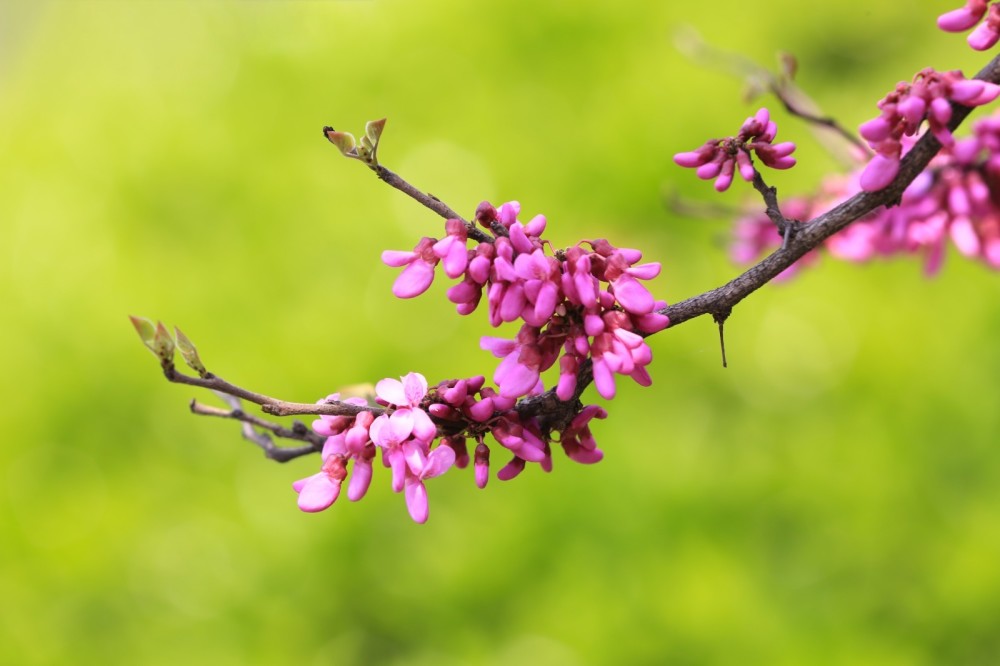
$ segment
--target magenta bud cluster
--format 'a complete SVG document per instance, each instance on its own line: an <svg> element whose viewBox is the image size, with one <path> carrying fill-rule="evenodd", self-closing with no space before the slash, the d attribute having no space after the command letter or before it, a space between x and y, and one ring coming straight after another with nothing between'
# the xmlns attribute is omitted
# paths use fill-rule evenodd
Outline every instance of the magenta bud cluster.
<svg viewBox="0 0 1000 666"><path fill-rule="evenodd" d="M391 470L391 486L394 492L403 492L410 517L417 523L425 523L430 513L425 481L441 475L453 467L466 468L470 460L467 443L470 438L476 443L473 460L475 484L484 489L489 475L490 449L484 440L487 434L513 455L510 461L496 473L500 480L512 480L530 463L537 463L544 471L551 471L553 434L544 431L536 418L522 418L514 408L516 401L502 396L486 385L483 376L443 382L430 389L425 378L416 372L397 379L383 379L375 386L376 402L385 409L379 416L364 410L353 416L322 416L313 423L313 431L326 438L322 451L321 471L293 483L301 511L318 512L330 507L338 498L351 467L347 494L350 501L358 501L367 493L373 476L372 460L380 453L383 466ZM588 426L592 418L605 419L607 412L596 405L583 407L557 439L569 459L588 465L604 458ZM366 408L365 401L356 397L343 400L335 393L319 403L340 402Z"/></svg>
<svg viewBox="0 0 1000 666"><path fill-rule="evenodd" d="M551 252L551 244L540 236L546 229L546 218L539 214L526 223L519 222L520 204L514 200L497 208L484 201L476 210L476 222L493 233L491 239L468 248L468 228L459 220L447 220L444 239L422 238L412 252L386 250L381 259L389 266L404 268L392 286L395 296L406 299L425 292L432 283L438 263L447 277L461 280L447 290L447 296L462 316L475 312L485 292L489 322L494 328L506 323L522 323L514 339L484 336L480 346L501 360L493 376L501 397L514 399L544 390L540 374L559 363L559 378L555 393L564 401L574 397L578 372L585 361L592 361L596 390L607 399L615 397L615 374L629 376L642 385L652 382L646 368L653 355L643 337L668 327L669 319L656 311L667 303L656 300L641 282L657 277L661 268L658 262L640 263L643 254L639 250L617 247L604 239L583 241L567 249Z"/></svg>
<svg viewBox="0 0 1000 666"><path fill-rule="evenodd" d="M965 32L976 26L968 36L967 41L972 48L979 51L986 50L994 46L1000 39L1000 4L992 3L987 0L968 0L964 6L941 15L937 18L937 24L940 29L949 32Z"/></svg>
<svg viewBox="0 0 1000 666"><path fill-rule="evenodd" d="M767 166L777 169L789 169L797 163L791 155L797 146L791 142L772 144L777 132L777 126L770 118L768 109L762 108L753 116L745 120L737 136L710 140L694 151L674 154L674 162L682 167L697 168L696 175L703 180L715 179L714 188L721 193L731 185L736 169L745 181L752 182L756 173L751 154L755 154Z"/></svg>
<svg viewBox="0 0 1000 666"><path fill-rule="evenodd" d="M499 480L511 480L532 463L549 472L552 468L551 443L558 441L569 459L588 465L604 458L590 430L590 421L608 416L603 407L580 405L577 381L585 363L590 363L597 391L606 399L616 395L615 374L628 375L644 386L652 382L646 368L653 357L644 337L670 325L667 316L656 311L667 304L654 298L642 283L659 275L660 263L641 263L641 251L616 247L604 239L583 241L565 250L551 251L551 244L542 238L547 219L539 214L525 224L518 220L519 202L507 202L498 208L485 201L476 210L475 222L489 233L455 218L446 221L444 239L423 237L411 251L385 251L381 258L387 265L403 269L394 282L392 292L401 299L419 296L431 286L439 263L448 278L459 280L446 294L462 316L475 312L485 292L490 325L521 322L514 340L484 336L480 346L502 359L493 375L496 388L486 386L484 377L445 381L429 389L425 378L417 373L378 382L375 388L378 415L361 399L330 395L324 402L340 402L362 408L355 416L322 416L313 423L314 431L325 438L320 472L292 484L303 512L323 511L335 502L351 467L348 497L354 502L366 494L372 478L372 461L380 451L383 465L392 471L392 490L404 493L409 514L418 524L427 521L429 511L425 481L469 464L468 440L475 442L472 458L475 484L484 489L489 478L490 448L484 439L488 435L513 456L497 473ZM518 398L544 393L541 373L559 363L556 396L574 410L558 423L558 436L552 423L518 412ZM480 240L469 248L470 235Z"/></svg>
<svg viewBox="0 0 1000 666"><path fill-rule="evenodd" d="M942 149L930 164L905 190L898 205L878 208L828 239L823 247L832 257L862 263L877 258L919 255L923 257L926 274L931 275L940 269L949 243L962 255L980 260L994 269L1000 269L1000 194L1000 113L974 122L972 136L958 139ZM764 213L754 212L736 221L733 258L747 263L761 254L778 249L782 241L771 220ZM782 202L781 209L797 219L811 219L859 192L861 173L856 172L848 177L829 180L818 194L812 197L798 197ZM813 250L786 271L786 276L817 259L819 250Z"/></svg>
<svg viewBox="0 0 1000 666"><path fill-rule="evenodd" d="M878 191L887 186L897 176L903 152L903 137L916 135L924 119L928 121L929 131L946 147L953 146L954 140L947 126L952 117L952 102L968 106L979 106L993 101L1000 93L1000 86L976 79L966 79L960 71L939 72L927 67L915 75L912 83L900 82L895 89L878 103L881 115L862 124L858 130L876 153L860 175L860 185L863 191Z"/></svg>

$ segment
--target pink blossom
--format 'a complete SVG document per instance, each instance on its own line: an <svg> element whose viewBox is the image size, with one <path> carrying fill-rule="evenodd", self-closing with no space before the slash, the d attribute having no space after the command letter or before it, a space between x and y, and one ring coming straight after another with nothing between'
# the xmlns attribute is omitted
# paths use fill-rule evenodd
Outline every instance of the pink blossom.
<svg viewBox="0 0 1000 666"><path fill-rule="evenodd" d="M475 484L481 489L485 488L488 483L490 450L484 443L480 441L475 450L475 461L474 465L475 471Z"/></svg>
<svg viewBox="0 0 1000 666"><path fill-rule="evenodd" d="M334 455L325 458L320 472L311 476L297 481L293 483L293 488L298 494L298 507L305 512L318 512L324 510L333 504L339 496L342 482L346 477L346 473L343 463L343 458Z"/></svg>
<svg viewBox="0 0 1000 666"><path fill-rule="evenodd" d="M451 467L455 460L454 450L448 446L439 446L425 456L419 455L407 460L406 474L404 492L407 507L411 517L414 521L421 524L426 522L429 514L427 492L423 481L443 474Z"/></svg>
<svg viewBox="0 0 1000 666"><path fill-rule="evenodd" d="M950 32L963 32L971 28L982 19L987 10L988 0L969 0L963 8L953 10L939 16L937 22L940 29Z"/></svg>
<svg viewBox="0 0 1000 666"><path fill-rule="evenodd" d="M432 248L433 254L443 261L445 274L450 278L456 278L465 272L469 258L469 252L466 246L467 240L467 230L465 225L461 220L449 219L446 223L446 234L445 238L435 243Z"/></svg>
<svg viewBox="0 0 1000 666"><path fill-rule="evenodd" d="M607 411L595 405L589 405L581 410L561 435L560 443L566 454L570 459L583 464L593 464L603 459L603 453L597 446L589 426L590 421L595 418L602 419L607 418Z"/></svg>
<svg viewBox="0 0 1000 666"><path fill-rule="evenodd" d="M925 274L932 275L941 269L949 243L962 255L978 259L992 268L1000 268L1000 207L993 193L1000 190L1000 113L975 122L971 137L958 139L943 147L931 163L905 190L898 205L875 210L828 239L821 248L835 258L858 262L903 255L923 257ZM871 163L866 169L847 178L830 180L818 194L810 198L796 198L780 204L787 215L803 219L815 216L860 191L871 168ZM746 262L780 245L781 240L766 216L756 213L739 221L738 232L741 236L733 257ZM880 124L870 120L866 134L880 136ZM900 138L900 149L903 153L915 139L905 135ZM805 265L801 259L793 268ZM821 250L814 250L807 258L815 255Z"/></svg>
<svg viewBox="0 0 1000 666"><path fill-rule="evenodd" d="M882 115L862 124L859 131L876 153L861 175L860 184L863 191L878 191L888 186L896 177L903 152L903 138L915 136L924 120L928 122L929 131L946 147L952 146L954 140L948 127L952 114L952 103L974 106L985 104L1000 96L1000 86L983 81L965 79L960 71L940 72L927 68L917 73L912 83L899 82L895 90L878 103Z"/></svg>
<svg viewBox="0 0 1000 666"><path fill-rule="evenodd" d="M400 298L410 298L420 295L428 289L434 278L434 270L439 260L433 249L436 241L431 238L423 237L412 252L398 251L386 251L382 253L382 262L391 267L406 267L394 282L392 290L394 295Z"/></svg>
<svg viewBox="0 0 1000 666"><path fill-rule="evenodd" d="M968 44L975 50L986 50L995 45L1000 38L1000 7L996 4L991 4L986 0L968 0L964 7L947 12L938 17L937 22L939 28L948 32L963 32L972 28L986 16L986 20L973 30L967 38Z"/></svg>
<svg viewBox="0 0 1000 666"><path fill-rule="evenodd" d="M462 315L475 311L485 291L490 325L497 327L504 323L521 322L521 327L514 341L485 336L480 345L501 360L492 375L501 399L512 400L544 390L540 375L559 361L561 375L557 388L559 396L573 396L577 383L570 373L591 356L597 336L607 333L613 337L616 329L647 334L661 330L670 322L655 309L666 304L655 299L644 282L659 276L659 262L641 263L642 253L632 248L618 248L603 238L583 242L557 253L540 235L546 230L547 218L538 214L525 224L518 219L522 206L513 200L496 208L484 201L477 207L475 221L493 234L492 242L481 242L472 250L467 249L468 229L459 219L447 220L444 240L423 239L412 252L385 252L382 258L387 264L406 267L395 283L393 292L406 298L421 293L429 287L437 261L444 262L446 275L459 281L447 290L447 297ZM645 366L649 348L643 344L631 352L609 337L601 354L609 373L628 374L643 385L651 380ZM764 162L778 165L787 157L791 146L770 144L777 129L764 109L744 124L740 139L760 148ZM500 407L486 398L461 405L461 414L477 422L489 420ZM417 403L379 393L382 404L417 409ZM417 420L418 438L433 438L428 425L419 411L412 416ZM623 315L611 331L606 331L603 316L614 311ZM440 417L453 417L457 412L442 405L431 408ZM597 383L607 396L613 394L609 383L603 380ZM392 465L395 454L385 453ZM397 471L396 486L402 481Z"/></svg>
<svg viewBox="0 0 1000 666"><path fill-rule="evenodd" d="M753 153L767 166L777 169L788 169L795 165L795 159L790 156L797 146L790 142L772 144L777 132L777 125L771 120L767 108L761 108L755 115L746 119L736 137L710 140L694 151L675 154L674 160L679 166L696 169L696 175L702 179L715 179L714 188L720 192L727 190L736 171L746 182L752 182L756 172L751 157Z"/></svg>

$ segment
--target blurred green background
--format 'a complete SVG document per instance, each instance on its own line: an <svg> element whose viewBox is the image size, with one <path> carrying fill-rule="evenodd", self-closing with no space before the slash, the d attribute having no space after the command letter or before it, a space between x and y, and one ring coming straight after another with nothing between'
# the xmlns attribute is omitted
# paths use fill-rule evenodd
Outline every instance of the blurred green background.
<svg viewBox="0 0 1000 666"><path fill-rule="evenodd" d="M1000 657L1000 474L998 390L1000 281L985 268L952 255L940 277L927 281L916 261L857 266L826 260L789 284L767 287L738 308L727 326L730 369L721 369L715 325L703 318L653 338L652 388L625 383L596 432L607 459L590 468L556 458L556 469L475 490L470 472L453 472L430 483L431 521L415 526L380 468L367 499L312 516L298 512L290 483L316 470L316 457L278 466L238 436L236 424L189 416L187 401L208 394L166 383L125 317L134 313L182 326L212 369L237 383L292 400L312 401L343 385L420 371L432 380L492 372L493 360L477 348L485 317L454 317L440 278L429 297L403 302L389 297L396 271L378 263L382 249L409 249L419 236L440 234L441 221L338 154L320 135L323 124L360 132L365 120L389 116L380 154L384 163L468 215L479 201L519 199L527 216L544 211L557 246L601 235L664 263L655 291L672 302L717 286L737 273L724 252L727 221L688 220L664 210L662 191L735 207L751 193L739 184L722 197L671 162L671 154L734 130L760 105L743 102L740 82L680 57L671 36L686 23L717 44L770 65L779 49L799 56L801 85L851 128L876 114L875 100L922 66L976 71L986 58L934 28L934 17L959 2L574 2L528 1L104 2L0 2L0 363L0 662L11 664L878 664L995 664ZM802 124L775 111L781 140L798 140L800 167L768 177L785 195L810 190L833 164Z"/></svg>

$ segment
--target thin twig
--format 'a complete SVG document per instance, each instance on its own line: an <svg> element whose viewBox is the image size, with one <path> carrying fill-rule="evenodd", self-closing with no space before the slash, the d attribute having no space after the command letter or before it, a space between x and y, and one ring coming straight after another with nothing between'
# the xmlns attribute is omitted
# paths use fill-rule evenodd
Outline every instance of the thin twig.
<svg viewBox="0 0 1000 666"><path fill-rule="evenodd" d="M487 234L465 219L438 198L422 191L413 186L397 174L380 164L376 164L372 169L380 179L396 189L406 194L424 206L446 219L457 219L465 224L469 238L482 242L492 243L493 239Z"/></svg>
<svg viewBox="0 0 1000 666"><path fill-rule="evenodd" d="M319 403L295 403L281 400L245 389L224 380L220 377L210 373L205 377L198 377L182 374L171 362L163 367L164 375L169 381L208 389L247 400L260 406L265 413L275 416L306 415L334 415L353 416L363 411L369 411L378 416L385 411L381 407L361 406L339 401L326 400Z"/></svg>
<svg viewBox="0 0 1000 666"><path fill-rule="evenodd" d="M868 157L872 156L873 152L867 144L856 134L848 130L838 123L834 118L810 113L797 106L787 94L786 90L791 84L787 82L783 84L775 79L770 86L770 91L783 105L787 112L808 122L829 129L859 149L861 155Z"/></svg>
<svg viewBox="0 0 1000 666"><path fill-rule="evenodd" d="M241 435L261 448L267 458L279 462L286 462L293 459L321 451L326 438L316 433L299 421L296 421L291 429L264 420L243 411L239 399L219 392L214 392L232 408L228 410L214 407L192 400L190 404L190 412L201 415L232 419L242 422ZM277 447L269 434L255 430L254 426L270 431L277 437L308 442L306 446L292 447Z"/></svg>
<svg viewBox="0 0 1000 666"><path fill-rule="evenodd" d="M708 43L692 29L686 28L678 31L675 41L677 49L699 64L725 71L747 83L749 90L748 101L766 91L774 95L789 113L802 119L822 130L828 130L861 151L859 156L871 156L872 152L859 136L843 127L835 119L806 108L819 109L818 105L788 76L779 76L769 69L758 64L742 54L726 51ZM833 156L846 164L855 164L859 155L846 155L839 145L835 147L818 135L819 140Z"/></svg>
<svg viewBox="0 0 1000 666"><path fill-rule="evenodd" d="M785 218L781 212L778 201L776 188L768 186L763 179L759 171L755 169L752 183L755 189L760 193L764 200L765 206L765 211L770 220L774 223L779 233L784 236L787 232L791 222Z"/></svg>
<svg viewBox="0 0 1000 666"><path fill-rule="evenodd" d="M663 204L667 211L684 218L707 219L730 218L742 215L745 211L737 206L719 202L699 200L687 197L674 188L664 188L662 195Z"/></svg>

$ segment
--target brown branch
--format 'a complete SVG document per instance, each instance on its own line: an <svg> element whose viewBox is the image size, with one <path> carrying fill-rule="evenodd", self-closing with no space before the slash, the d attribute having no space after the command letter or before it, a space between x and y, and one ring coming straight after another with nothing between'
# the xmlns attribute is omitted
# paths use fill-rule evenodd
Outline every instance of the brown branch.
<svg viewBox="0 0 1000 666"><path fill-rule="evenodd" d="M184 384L209 389L224 394L244 399L261 406L263 412L276 416L305 415L334 415L353 416L363 411L370 411L378 416L386 410L380 407L355 405L340 401L327 400L320 403L299 403L284 401L251 391L230 383L215 375L210 373L205 377L196 377L180 373L172 363L163 365L164 375L170 382Z"/></svg>
<svg viewBox="0 0 1000 666"><path fill-rule="evenodd" d="M466 226L469 238L482 242L492 243L493 239L488 234L477 228L475 224L466 220L442 201L431 194L422 192L395 173L382 165L378 164L370 167L381 180L398 190L406 194L424 206L446 219L456 219L462 221Z"/></svg>
<svg viewBox="0 0 1000 666"><path fill-rule="evenodd" d="M261 448L267 458L279 462L286 462L293 459L321 451L326 439L313 431L300 421L295 421L291 429L264 420L244 412L238 398L216 391L217 395L232 408L228 410L205 405L194 400L190 402L190 409L193 414L232 419L242 422L241 435ZM277 437L308 442L306 446L292 447L277 447L269 434L255 430L254 426L270 431Z"/></svg>
<svg viewBox="0 0 1000 666"><path fill-rule="evenodd" d="M776 188L768 186L764 181L759 171L755 169L752 183L754 187L761 195L764 200L765 206L765 211L770 220L774 223L778 231L782 236L786 235L790 226L790 221L785 218L781 212L778 202Z"/></svg>
<svg viewBox="0 0 1000 666"><path fill-rule="evenodd" d="M787 94L787 90L792 84L788 82L783 83L775 79L770 83L770 91L782 104L788 113L808 122L831 130L860 150L862 155L870 157L873 153L869 147L859 136L840 125L834 118L827 116L822 116L808 112L797 106Z"/></svg>

